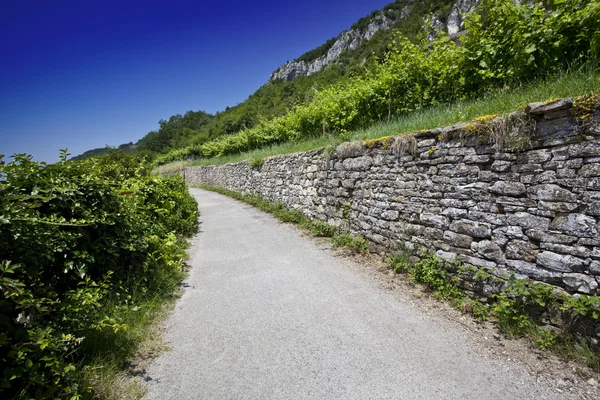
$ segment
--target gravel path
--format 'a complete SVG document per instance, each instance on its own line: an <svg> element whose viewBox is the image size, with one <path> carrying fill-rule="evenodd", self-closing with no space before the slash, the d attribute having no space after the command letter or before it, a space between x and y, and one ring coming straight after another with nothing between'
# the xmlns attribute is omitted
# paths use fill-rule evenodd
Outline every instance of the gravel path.
<svg viewBox="0 0 600 400"><path fill-rule="evenodd" d="M167 322L166 339L171 349L154 361L148 372L148 399L530 399L564 398L558 392L539 383L518 364L485 358L472 348L465 333L448 321L423 312L410 303L374 285L329 250L320 249L314 241L299 234L295 227L279 223L269 215L227 197L197 189L190 190L199 202L201 214L201 232L194 241L190 254L191 271L184 294Z"/></svg>

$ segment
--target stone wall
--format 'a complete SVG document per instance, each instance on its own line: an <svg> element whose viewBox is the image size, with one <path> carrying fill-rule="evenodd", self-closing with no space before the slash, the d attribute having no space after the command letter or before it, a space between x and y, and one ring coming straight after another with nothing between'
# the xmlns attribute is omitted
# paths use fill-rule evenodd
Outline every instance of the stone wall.
<svg viewBox="0 0 600 400"><path fill-rule="evenodd" d="M370 141L345 143L337 147L264 159L263 166L253 167L247 162L210 167L190 167L184 173L189 185L210 184L283 201L287 206L300 209L310 217L345 226L368 239L375 250L394 250L399 244L407 248L424 247L445 258L456 258L465 264L486 268L496 275L516 274L561 287L572 293L598 294L600 279L600 127L599 96L578 100L574 108L572 99L532 104L522 111L501 117L484 117L470 123Z"/></svg>

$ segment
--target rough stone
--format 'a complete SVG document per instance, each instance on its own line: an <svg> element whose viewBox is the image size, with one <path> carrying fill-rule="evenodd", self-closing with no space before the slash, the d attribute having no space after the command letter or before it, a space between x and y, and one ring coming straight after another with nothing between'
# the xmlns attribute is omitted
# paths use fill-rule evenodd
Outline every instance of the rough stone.
<svg viewBox="0 0 600 400"><path fill-rule="evenodd" d="M593 177L600 176L600 163L595 163L593 164L587 164L582 167L579 172L581 176L586 177Z"/></svg>
<svg viewBox="0 0 600 400"><path fill-rule="evenodd" d="M579 207L578 203L556 202L541 201L537 204L541 210L545 210L562 213L567 213L571 212L575 210Z"/></svg>
<svg viewBox="0 0 600 400"><path fill-rule="evenodd" d="M497 172L505 172L510 170L513 164L513 163L509 161L496 160L492 163L491 170Z"/></svg>
<svg viewBox="0 0 600 400"><path fill-rule="evenodd" d="M397 211L392 210L388 210L381 213L381 218L390 221L395 221L397 220L399 216L399 212Z"/></svg>
<svg viewBox="0 0 600 400"><path fill-rule="evenodd" d="M482 223L465 219L461 220L455 221L450 225L450 230L459 233L468 235L473 237L480 238L491 238L491 229L490 225L486 223Z"/></svg>
<svg viewBox="0 0 600 400"><path fill-rule="evenodd" d="M568 255L563 255L555 253L548 251L544 251L539 253L537 257L537 263L542 266L546 268L554 271L563 272L573 272L584 269L585 264L584 260Z"/></svg>
<svg viewBox="0 0 600 400"><path fill-rule="evenodd" d="M443 237L446 242L453 246L461 248L470 248L473 241L472 237L467 235L460 234L450 231L445 231Z"/></svg>
<svg viewBox="0 0 600 400"><path fill-rule="evenodd" d="M524 164L540 164L548 161L552 159L552 151L549 149L541 149L537 150L533 150L525 152L520 154L517 159L517 163Z"/></svg>
<svg viewBox="0 0 600 400"><path fill-rule="evenodd" d="M511 182L499 181L495 183L489 188L490 192L508 196L518 196L523 194L527 191L525 185L520 182Z"/></svg>
<svg viewBox="0 0 600 400"><path fill-rule="evenodd" d="M440 258L447 261L453 261L455 258L456 260L457 254L455 253L449 252L441 250L439 250L435 252L435 255Z"/></svg>
<svg viewBox="0 0 600 400"><path fill-rule="evenodd" d="M568 190L560 187L560 186L552 184L543 184L532 187L527 190L530 197L537 200L541 200L555 202L570 202L572 203L577 201L577 195L573 194Z"/></svg>
<svg viewBox="0 0 600 400"><path fill-rule="evenodd" d="M523 260L532 263L536 262L539 251L538 247L532 243L527 241L519 240L512 240L507 244L505 253L507 258L517 260Z"/></svg>
<svg viewBox="0 0 600 400"><path fill-rule="evenodd" d="M525 110L526 113L531 114L537 115L564 110L570 109L573 105L574 102L572 98L565 98L561 99L547 103L543 102L532 103L527 106Z"/></svg>
<svg viewBox="0 0 600 400"><path fill-rule="evenodd" d="M448 207L450 208L447 208L442 211L442 215L455 219L459 219L467 217L468 213L467 210L458 208Z"/></svg>
<svg viewBox="0 0 600 400"><path fill-rule="evenodd" d="M498 262L504 262L505 258L502 249L497 244L493 242L488 240L477 242L472 243L471 248L472 250L484 258Z"/></svg>
<svg viewBox="0 0 600 400"><path fill-rule="evenodd" d="M571 244L577 242L578 239L579 238L555 232L548 232L536 230L531 229L525 232L526 236L533 240L540 242L556 243L563 244Z"/></svg>
<svg viewBox="0 0 600 400"><path fill-rule="evenodd" d="M599 233L596 220L592 217L581 214L570 214L566 216L560 216L554 219L550 227L551 229L558 230L577 237L587 237L592 238L597 237Z"/></svg>
<svg viewBox="0 0 600 400"><path fill-rule="evenodd" d="M561 138L566 137L573 134L573 124L576 122L573 117L566 117L550 120L545 120L539 121L536 125L535 136L542 139L553 138Z"/></svg>
<svg viewBox="0 0 600 400"><path fill-rule="evenodd" d="M598 288L598 282L593 278L589 276L583 274L577 273L571 274L564 274L563 281L569 290L579 292L585 294L594 294Z"/></svg>
<svg viewBox="0 0 600 400"><path fill-rule="evenodd" d="M591 252L589 248L582 246L575 245L569 246L560 244L546 243L540 243L540 249L547 250L558 253L566 254L582 258L584 259L593 256L593 252Z"/></svg>
<svg viewBox="0 0 600 400"><path fill-rule="evenodd" d="M547 231L550 223L550 220L547 218L537 216L524 212L517 212L508 216L507 220L508 224L513 225L520 226L526 229L532 229L536 230Z"/></svg>
<svg viewBox="0 0 600 400"><path fill-rule="evenodd" d="M538 281L549 283L555 283L562 282L563 273L549 271L540 268L535 264L519 260L507 260L506 265L513 270L519 273Z"/></svg>
<svg viewBox="0 0 600 400"><path fill-rule="evenodd" d="M494 262L490 261L479 258L466 255L462 254L457 255L457 259L464 263L468 265L471 265L477 267L482 267L488 269L493 269L498 265Z"/></svg>

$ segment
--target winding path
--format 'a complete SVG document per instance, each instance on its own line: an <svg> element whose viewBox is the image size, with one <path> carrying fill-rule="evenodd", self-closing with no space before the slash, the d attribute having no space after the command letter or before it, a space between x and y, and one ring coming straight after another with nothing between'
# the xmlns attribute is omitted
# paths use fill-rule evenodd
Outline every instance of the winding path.
<svg viewBox="0 0 600 400"><path fill-rule="evenodd" d="M464 333L447 321L424 313L408 303L377 287L329 251L319 248L312 239L302 237L294 227L281 224L271 217L247 205L217 194L197 189L190 189L199 203L201 214L201 232L197 237L190 252L192 266L187 288L168 321L166 339L172 349L156 359L149 370L148 399L490 399L562 398L557 392L537 384L522 368L478 355L469 345Z"/></svg>

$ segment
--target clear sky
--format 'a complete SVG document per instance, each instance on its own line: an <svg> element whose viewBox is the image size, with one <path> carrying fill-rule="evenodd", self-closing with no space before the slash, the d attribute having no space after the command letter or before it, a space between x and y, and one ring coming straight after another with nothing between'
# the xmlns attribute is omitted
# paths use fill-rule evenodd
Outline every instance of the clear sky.
<svg viewBox="0 0 600 400"><path fill-rule="evenodd" d="M375 9L380 9L392 0L371 0L235 1L174 1L6 0L2 2L2 21L0 31L0 154L29 153L38 161L56 162L59 148L68 148L74 156L92 148L111 146L138 140L148 132L157 129L159 120L190 110L202 110L213 113L242 102L268 80L270 73L280 65L320 45Z"/></svg>

